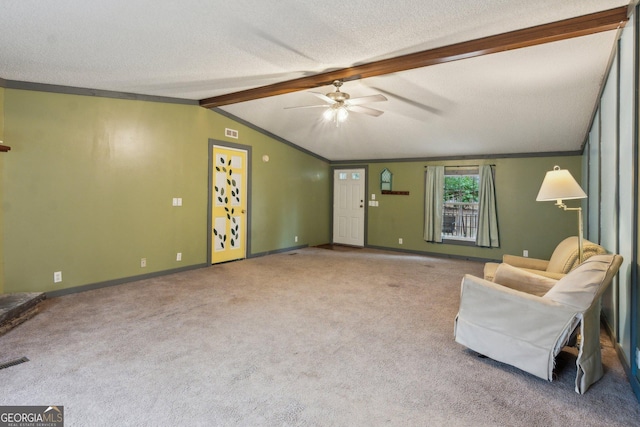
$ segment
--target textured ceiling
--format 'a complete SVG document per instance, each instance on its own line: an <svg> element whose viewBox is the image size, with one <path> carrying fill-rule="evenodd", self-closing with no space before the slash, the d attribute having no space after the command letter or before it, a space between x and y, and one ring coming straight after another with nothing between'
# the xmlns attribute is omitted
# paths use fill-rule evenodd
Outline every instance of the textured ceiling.
<svg viewBox="0 0 640 427"><path fill-rule="evenodd" d="M4 79L197 100L246 89L556 21L626 5L627 0L399 0L392 2L381 0L321 1L280 0L274 3L257 0L234 1L184 0L177 2L142 0L113 0L106 2L71 0L44 2L37 0L3 1L0 23L0 77ZM319 99L304 91L225 106L221 109L330 160L460 156L580 150L617 37L616 30L592 35L346 83L342 89L353 97L382 93L389 101L369 105L386 112L378 118L352 113L340 127L321 121L321 109L288 109L284 107L313 104ZM319 92L331 92L333 87L322 87Z"/></svg>

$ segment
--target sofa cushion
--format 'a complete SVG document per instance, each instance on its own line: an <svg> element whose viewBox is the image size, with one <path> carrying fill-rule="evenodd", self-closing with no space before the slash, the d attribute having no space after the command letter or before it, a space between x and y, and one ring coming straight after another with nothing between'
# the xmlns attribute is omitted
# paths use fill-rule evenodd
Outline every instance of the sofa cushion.
<svg viewBox="0 0 640 427"><path fill-rule="evenodd" d="M558 244L551 256L549 260L549 264L547 268L547 271L558 273L568 273L576 262L578 258L578 239L576 236L572 236L565 239Z"/></svg>
<svg viewBox="0 0 640 427"><path fill-rule="evenodd" d="M495 271L494 282L504 286L534 295L541 296L548 292L558 281L523 269L521 269L505 263L501 263Z"/></svg>
<svg viewBox="0 0 640 427"><path fill-rule="evenodd" d="M595 298L599 297L599 293L603 285L607 283L606 279L615 256L613 255L596 255L591 257L580 265L569 274L558 281L543 297L565 305L573 307L580 311L586 310L591 304Z"/></svg>
<svg viewBox="0 0 640 427"><path fill-rule="evenodd" d="M567 274L579 265L579 257L578 236L570 236L559 243L552 254L547 267L548 272ZM592 242L583 239L583 262L594 255L605 254L606 252L602 247Z"/></svg>

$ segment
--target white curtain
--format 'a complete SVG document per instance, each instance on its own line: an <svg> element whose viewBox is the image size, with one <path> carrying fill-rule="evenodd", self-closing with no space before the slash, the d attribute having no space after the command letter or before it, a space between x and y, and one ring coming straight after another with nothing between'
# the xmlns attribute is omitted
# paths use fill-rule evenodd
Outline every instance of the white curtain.
<svg viewBox="0 0 640 427"><path fill-rule="evenodd" d="M424 240L431 242L442 242L442 223L443 207L444 185L444 166L428 166L425 176L425 215Z"/></svg>
<svg viewBox="0 0 640 427"><path fill-rule="evenodd" d="M479 168L479 186L478 227L476 239L476 245L486 247L499 247L499 240L494 182L493 177L492 169L490 165L481 165Z"/></svg>

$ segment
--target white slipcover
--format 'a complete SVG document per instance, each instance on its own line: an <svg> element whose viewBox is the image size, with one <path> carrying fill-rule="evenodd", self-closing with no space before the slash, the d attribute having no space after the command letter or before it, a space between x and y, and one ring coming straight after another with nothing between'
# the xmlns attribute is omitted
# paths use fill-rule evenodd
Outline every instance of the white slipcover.
<svg viewBox="0 0 640 427"><path fill-rule="evenodd" d="M536 274L512 267L504 270L505 285L466 274L462 280L460 309L455 321L454 336L457 342L479 353L498 361L509 364L544 379L551 381L556 356L567 343L576 326L580 325L581 342L577 359L576 392L582 394L603 375L600 347L600 297L615 275L622 262L622 257L618 255L597 255L590 258L554 284L546 294L539 296L527 292ZM523 283L523 289L518 289L518 275ZM494 281L500 282L499 268ZM544 285L549 286L548 278Z"/></svg>

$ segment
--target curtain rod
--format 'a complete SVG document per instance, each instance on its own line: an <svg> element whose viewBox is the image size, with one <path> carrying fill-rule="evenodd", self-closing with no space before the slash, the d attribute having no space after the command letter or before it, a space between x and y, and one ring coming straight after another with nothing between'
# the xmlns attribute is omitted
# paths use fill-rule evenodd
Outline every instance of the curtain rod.
<svg viewBox="0 0 640 427"><path fill-rule="evenodd" d="M481 165L466 165L464 166L458 165L454 166L444 166L447 168L465 168L478 167ZM496 166L496 164L490 164L487 166ZM430 166L428 165L423 166L426 168Z"/></svg>

